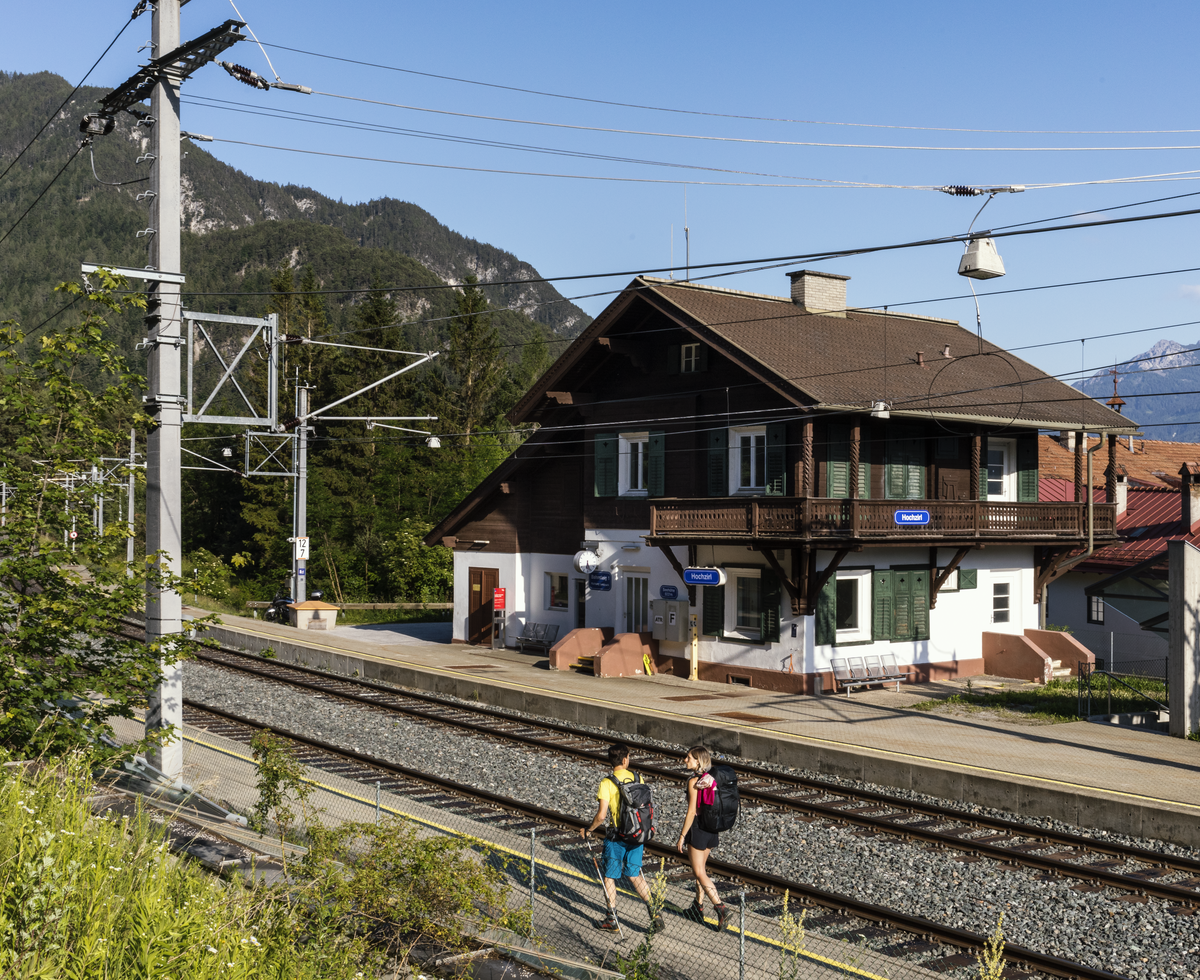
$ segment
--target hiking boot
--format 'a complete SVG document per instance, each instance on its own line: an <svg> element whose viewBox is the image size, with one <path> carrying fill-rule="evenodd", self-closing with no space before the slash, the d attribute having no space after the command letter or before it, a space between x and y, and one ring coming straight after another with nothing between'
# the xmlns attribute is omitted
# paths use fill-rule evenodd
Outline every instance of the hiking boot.
<svg viewBox="0 0 1200 980"><path fill-rule="evenodd" d="M700 922L704 922L704 905L699 901L694 899L690 907L687 909L685 914L696 921Z"/></svg>
<svg viewBox="0 0 1200 980"><path fill-rule="evenodd" d="M665 927L665 920L661 913L650 917L650 928L656 933L663 931Z"/></svg>
<svg viewBox="0 0 1200 980"><path fill-rule="evenodd" d="M717 915L717 930L724 932L729 920L729 913L726 904L718 904L713 907Z"/></svg>
<svg viewBox="0 0 1200 980"><path fill-rule="evenodd" d="M615 932L619 931L619 926L614 913L610 911L604 919L595 923L596 928L604 931Z"/></svg>

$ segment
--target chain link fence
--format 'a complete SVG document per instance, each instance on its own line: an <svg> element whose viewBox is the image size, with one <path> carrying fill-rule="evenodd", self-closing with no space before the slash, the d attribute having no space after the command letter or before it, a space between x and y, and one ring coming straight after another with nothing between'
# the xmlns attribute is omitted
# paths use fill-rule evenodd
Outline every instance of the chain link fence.
<svg viewBox="0 0 1200 980"><path fill-rule="evenodd" d="M749 890L736 881L713 879L730 914L725 930L719 930L711 902L706 901L704 919L689 911L697 890L689 869L647 856L643 871L648 885L662 903L663 928L652 930L650 912L626 879L619 880L616 908L618 934L596 928L608 911L600 876L602 842L582 840L576 828L559 828L431 787L396 788L385 773L374 783L348 776L357 768L350 764L340 773L323 762L320 768L305 767L316 817L328 827L348 822L380 823L466 842L481 861L492 862L505 876L510 928L478 929L478 943L509 963L510 972L490 975L531 977L541 975L592 980L814 980L837 977L871 980L922 980L947 977L973 980L980 974L975 955L795 900L776 893ZM185 779L195 791L236 813L249 814L258 798L258 771L247 745L197 729L185 731ZM224 826L220 832L263 853L280 855L280 841L244 828ZM141 733L135 724L125 736L130 741Z"/></svg>

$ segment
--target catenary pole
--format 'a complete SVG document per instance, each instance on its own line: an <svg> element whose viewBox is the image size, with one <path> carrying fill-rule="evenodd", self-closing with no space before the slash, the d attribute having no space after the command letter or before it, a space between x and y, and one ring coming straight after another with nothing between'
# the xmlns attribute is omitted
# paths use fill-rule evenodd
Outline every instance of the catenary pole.
<svg viewBox="0 0 1200 980"><path fill-rule="evenodd" d="M147 312L149 410L156 420L147 444L146 554L158 554L162 570L178 575L181 570L181 517L180 292L178 284L158 281L150 284ZM161 272L181 272L181 249L179 76L169 69L159 74L151 96L152 150L150 265ZM149 762L177 782L182 774L182 666L163 663L160 684L151 691L145 725L147 736L174 728L175 733L150 753ZM146 600L146 641L167 640L180 633L182 626L182 601L177 591L150 588ZM157 0L153 7L152 38L154 57L160 57L180 47L180 0Z"/></svg>
<svg viewBox="0 0 1200 980"><path fill-rule="evenodd" d="M298 539L307 538L307 433L309 427L306 420L309 402L309 389L303 385L298 385L296 394L297 418L302 420L296 430L297 437L296 482L294 535ZM294 549L296 574L295 574L293 595L297 603L305 602L306 597L307 557L299 557L304 553L296 542Z"/></svg>
<svg viewBox="0 0 1200 980"><path fill-rule="evenodd" d="M131 428L130 437L130 447L127 496L127 540L126 557L128 569L127 574L132 575L132 566L135 556L135 542L134 538L135 526L135 497L136 483L134 471L136 459L136 430Z"/></svg>

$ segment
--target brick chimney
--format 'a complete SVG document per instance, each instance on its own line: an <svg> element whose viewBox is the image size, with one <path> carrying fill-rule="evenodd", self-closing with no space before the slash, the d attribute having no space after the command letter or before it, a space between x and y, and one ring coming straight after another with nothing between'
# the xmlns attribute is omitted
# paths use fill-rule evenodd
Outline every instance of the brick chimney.
<svg viewBox="0 0 1200 980"><path fill-rule="evenodd" d="M1190 534L1195 523L1200 520L1200 463L1186 463L1181 466L1179 473L1181 480L1180 488L1182 509L1181 518L1181 533Z"/></svg>
<svg viewBox="0 0 1200 980"><path fill-rule="evenodd" d="M807 312L842 317L846 316L846 283L850 277L821 271L809 270L802 270L788 273L791 283L791 300Z"/></svg>

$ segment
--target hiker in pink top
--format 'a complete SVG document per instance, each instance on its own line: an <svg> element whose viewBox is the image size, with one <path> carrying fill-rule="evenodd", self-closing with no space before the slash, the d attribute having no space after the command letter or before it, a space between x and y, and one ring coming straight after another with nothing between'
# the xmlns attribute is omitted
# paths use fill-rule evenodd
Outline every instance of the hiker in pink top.
<svg viewBox="0 0 1200 980"><path fill-rule="evenodd" d="M711 850L719 845L719 835L705 831L696 821L698 805L713 805L716 787L715 780L709 772L713 762L710 753L704 746L695 746L688 751L685 760L685 768L696 773L687 780L688 809L676 847L681 854L686 850L697 885L696 897L688 912L699 920L704 920L703 900L706 893L711 900L717 916L718 930L724 931L729 915L706 871L706 864Z"/></svg>

